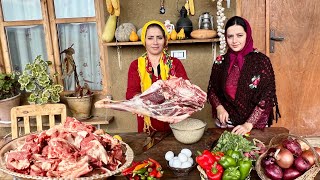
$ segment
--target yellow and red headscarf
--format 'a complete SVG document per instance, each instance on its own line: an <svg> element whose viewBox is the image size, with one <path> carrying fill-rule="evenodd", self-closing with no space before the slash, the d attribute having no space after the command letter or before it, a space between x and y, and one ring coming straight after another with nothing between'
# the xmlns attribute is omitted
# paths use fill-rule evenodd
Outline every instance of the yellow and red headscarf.
<svg viewBox="0 0 320 180"><path fill-rule="evenodd" d="M147 22L143 27L141 33L141 41L144 46L145 46L145 41L147 29L150 25L155 24L159 25L164 31L165 33L166 38L166 42L165 46L166 45L168 44L169 32L168 34L167 30L162 22L155 20L154 20Z"/></svg>

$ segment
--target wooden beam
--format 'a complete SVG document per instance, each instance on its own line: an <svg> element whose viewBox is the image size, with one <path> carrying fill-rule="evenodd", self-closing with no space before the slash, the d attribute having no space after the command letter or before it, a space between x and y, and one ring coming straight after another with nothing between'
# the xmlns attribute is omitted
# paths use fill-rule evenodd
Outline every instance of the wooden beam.
<svg viewBox="0 0 320 180"><path fill-rule="evenodd" d="M49 66L51 76L53 76L55 73L55 64L53 51L52 46L52 42L50 30L50 26L49 22L47 6L47 0L41 0L41 9L43 21L43 26L45 38L46 47L47 51L48 61L52 62L52 64L53 65ZM55 77L54 81L57 81Z"/></svg>
<svg viewBox="0 0 320 180"><path fill-rule="evenodd" d="M236 14L237 16L241 16L242 2L242 0L236 0Z"/></svg>
<svg viewBox="0 0 320 180"><path fill-rule="evenodd" d="M2 52L3 61L0 61L0 72L10 73L11 71L11 65L9 56L9 52L8 48L6 35L4 23L4 18L1 3L0 5L0 37Z"/></svg>
<svg viewBox="0 0 320 180"><path fill-rule="evenodd" d="M3 22L4 26L8 27L15 26L22 26L37 25L41 25L43 24L43 20L26 20L24 21L11 21Z"/></svg>
<svg viewBox="0 0 320 180"><path fill-rule="evenodd" d="M48 7L49 21L51 33L52 46L53 50L54 62L55 70L59 75L57 78L57 83L63 86L63 81L61 77L62 75L61 67L62 67L60 59L60 51L58 41L59 43L58 39L57 24L55 19L55 15L54 4L53 0L51 0L47 2Z"/></svg>
<svg viewBox="0 0 320 180"><path fill-rule="evenodd" d="M99 48L99 56L101 71L103 88L102 90L104 94L107 94L108 89L107 84L108 86L108 82L107 80L108 78L105 65L108 64L108 58L104 58L109 56L105 56L105 54L102 37L102 32L105 24L104 12L106 8L104 8L104 2L106 1L100 0L95 0L95 6L96 14L95 12L96 18L96 26L98 38Z"/></svg>
<svg viewBox="0 0 320 180"><path fill-rule="evenodd" d="M77 23L90 22L94 22L96 21L96 17L83 17L81 18L63 18L55 19L55 23L57 24L62 23ZM95 7L97 11L97 8L101 8L99 7ZM96 15L97 17L97 12Z"/></svg>
<svg viewBox="0 0 320 180"><path fill-rule="evenodd" d="M265 32L266 36L266 54L269 58L270 56L270 0L268 0L264 1L267 3L265 5L266 9L266 18L265 16L266 22L266 34Z"/></svg>

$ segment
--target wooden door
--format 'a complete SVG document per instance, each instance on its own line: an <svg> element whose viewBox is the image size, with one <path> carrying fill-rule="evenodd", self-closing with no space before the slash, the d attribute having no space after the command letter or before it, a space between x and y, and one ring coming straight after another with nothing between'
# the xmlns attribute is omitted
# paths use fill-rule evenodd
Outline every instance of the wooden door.
<svg viewBox="0 0 320 180"><path fill-rule="evenodd" d="M303 1L299 0L259 0L254 3L250 0L242 0L242 16L253 22L254 36L255 45L257 45L270 57L275 71L277 92L280 110L282 117L275 126L280 126L287 127L291 133L302 135L320 135L320 77L320 23L319 19L320 15L320 0L314 0ZM279 42L275 42L275 53L269 53L269 30L274 30L276 36L283 36L286 40Z"/></svg>

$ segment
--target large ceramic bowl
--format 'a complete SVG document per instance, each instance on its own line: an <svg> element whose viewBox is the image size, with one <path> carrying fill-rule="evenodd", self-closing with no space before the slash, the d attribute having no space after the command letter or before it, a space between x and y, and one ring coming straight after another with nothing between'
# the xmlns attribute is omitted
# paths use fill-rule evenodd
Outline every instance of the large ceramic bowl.
<svg viewBox="0 0 320 180"><path fill-rule="evenodd" d="M20 145L25 142L25 139L27 135L20 137L9 142L0 148L0 158L1 156L0 163L0 170L5 173L9 174L9 175L17 177L20 179L36 179L55 180L61 180L66 178L49 177L37 176L35 176L22 174L15 172L12 171L6 168L4 156L5 153L13 149L14 149ZM88 180L101 179L106 178L121 172L132 163L134 156L133 150L131 149L129 145L123 142L121 142L124 147L125 145L126 151L125 153L126 157L126 161L122 166L117 169L113 171L106 172L105 174L98 174L92 175L89 177L85 177L75 178L75 180Z"/></svg>
<svg viewBox="0 0 320 180"><path fill-rule="evenodd" d="M195 143L200 140L204 133L207 123L202 121L198 119L190 118L188 118L178 123L173 124L169 124L171 128L175 138L180 142L186 144L190 144Z"/></svg>

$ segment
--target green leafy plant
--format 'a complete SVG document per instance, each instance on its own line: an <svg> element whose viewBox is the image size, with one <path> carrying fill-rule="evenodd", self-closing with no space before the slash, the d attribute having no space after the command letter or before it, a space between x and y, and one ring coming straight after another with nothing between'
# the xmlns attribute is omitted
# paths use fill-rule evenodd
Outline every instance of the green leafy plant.
<svg viewBox="0 0 320 180"><path fill-rule="evenodd" d="M1 100L13 97L19 94L20 91L19 90L20 85L18 82L18 73L12 72L14 73L5 74L7 73L0 73L0 100Z"/></svg>
<svg viewBox="0 0 320 180"><path fill-rule="evenodd" d="M54 83L53 79L48 72L48 68L52 63L49 61L44 61L41 57L39 54L32 63L28 63L19 78L18 82L20 83L21 87L20 89L31 93L29 97L28 98L28 102L31 103L40 104L44 104L49 102L56 103L60 101L60 94L63 90L63 86Z"/></svg>

